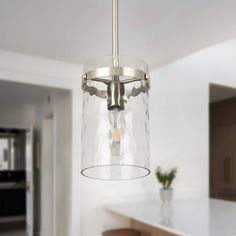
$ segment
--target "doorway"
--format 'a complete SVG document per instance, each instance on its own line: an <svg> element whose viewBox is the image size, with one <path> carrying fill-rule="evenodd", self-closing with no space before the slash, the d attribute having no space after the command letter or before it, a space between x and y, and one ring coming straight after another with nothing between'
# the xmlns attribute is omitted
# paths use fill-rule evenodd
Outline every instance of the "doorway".
<svg viewBox="0 0 236 236"><path fill-rule="evenodd" d="M0 130L11 131L7 141L1 139L1 132L0 135L0 164L6 169L0 168L0 191L4 191L1 188L6 182L2 176L9 175L9 171L13 172L14 176L16 171L21 171L23 176L17 185L19 192L19 187L21 187L22 198L10 199L5 200L5 207L13 208L13 214L7 213L3 218L0 214L0 235L7 236L33 236L37 235L46 236L50 235L54 236L58 235L58 227L62 227L66 233L67 228L61 218L67 218L65 209L69 206L69 195L71 191L70 187L71 151L71 90L60 89L10 82L0 81L0 108L1 112L0 121ZM18 135L15 139L20 143L19 132L22 137L22 150L5 148L8 147L13 147L14 142L12 140L14 130ZM20 206L22 212L17 212L15 205ZM64 192L57 197L61 190L63 187ZM16 161L12 156L17 155ZM7 191L13 191L12 187ZM0 208L2 203L0 197ZM3 146L3 150L1 152L1 146ZM7 170L5 166L11 169ZM60 174L64 172L63 177ZM65 214L61 214L64 210Z"/></svg>
<svg viewBox="0 0 236 236"><path fill-rule="evenodd" d="M210 197L220 199L236 201L236 142L235 144L236 136L236 89L228 87L212 84L210 87Z"/></svg>

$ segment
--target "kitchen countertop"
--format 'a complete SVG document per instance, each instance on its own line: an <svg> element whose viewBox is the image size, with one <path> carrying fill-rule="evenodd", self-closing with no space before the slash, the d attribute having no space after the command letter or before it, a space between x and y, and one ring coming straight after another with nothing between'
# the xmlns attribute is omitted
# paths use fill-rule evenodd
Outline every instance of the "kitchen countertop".
<svg viewBox="0 0 236 236"><path fill-rule="evenodd" d="M25 183L21 182L0 182L0 190L15 190L22 189L26 189L26 187Z"/></svg>
<svg viewBox="0 0 236 236"><path fill-rule="evenodd" d="M147 200L132 202L124 202L106 205L104 208L109 211L121 215L166 231L177 235L186 236L236 236L236 203L227 201L204 198L187 198L183 199L174 200L169 204L163 204L157 200Z"/></svg>

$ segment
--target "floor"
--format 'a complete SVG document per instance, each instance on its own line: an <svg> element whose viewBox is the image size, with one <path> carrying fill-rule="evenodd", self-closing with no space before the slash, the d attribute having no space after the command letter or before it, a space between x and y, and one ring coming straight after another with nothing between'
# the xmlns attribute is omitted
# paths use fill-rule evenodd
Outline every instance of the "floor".
<svg viewBox="0 0 236 236"><path fill-rule="evenodd" d="M25 224L23 223L6 223L8 224L4 223L5 224L1 223L0 224L0 236L27 236L25 229Z"/></svg>

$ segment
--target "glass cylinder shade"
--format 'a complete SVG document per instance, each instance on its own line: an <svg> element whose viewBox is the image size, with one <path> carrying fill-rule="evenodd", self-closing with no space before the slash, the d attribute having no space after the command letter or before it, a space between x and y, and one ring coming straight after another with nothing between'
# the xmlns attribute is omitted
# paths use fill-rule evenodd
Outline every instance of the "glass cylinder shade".
<svg viewBox="0 0 236 236"><path fill-rule="evenodd" d="M82 86L83 90L83 110L82 133L82 174L91 178L105 180L120 180L144 177L150 173L149 168L149 121L148 98L149 81L145 79L138 79L130 75L129 71L133 72L137 72L137 75L141 74L148 75L148 68L146 63L140 60L119 56L118 61L119 68L123 71L127 71L129 73L122 73L118 76L112 74L113 69L108 74L100 73L100 69L109 68L114 68L114 57L109 57L91 61L86 64L84 70L84 75L93 74L100 76L98 77L89 79L85 79ZM112 85L115 79L119 84L113 88ZM117 103L111 99L114 94L116 95ZM116 93L116 88L119 88L119 94Z"/></svg>

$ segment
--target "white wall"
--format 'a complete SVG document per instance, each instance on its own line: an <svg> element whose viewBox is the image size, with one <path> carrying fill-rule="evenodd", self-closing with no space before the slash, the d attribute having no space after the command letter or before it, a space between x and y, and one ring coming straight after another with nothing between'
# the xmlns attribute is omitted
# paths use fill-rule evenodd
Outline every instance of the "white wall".
<svg viewBox="0 0 236 236"><path fill-rule="evenodd" d="M152 167L154 168L159 165L165 167L178 166L178 173L175 185L176 197L182 197L196 195L201 195L208 196L209 180L209 153L208 134L209 126L208 121L209 87L210 83L215 83L228 86L236 87L236 40L232 40L200 51L183 59L152 72L152 87L150 99L151 132L152 136L151 141ZM157 192L155 179L153 175L146 185L149 192Z"/></svg>
<svg viewBox="0 0 236 236"><path fill-rule="evenodd" d="M154 71L151 74L150 112L151 124L151 140L152 170L158 165L165 167L177 166L179 171L175 185L176 197L182 197L208 194L208 108L209 86L210 82L236 87L236 39L201 51L183 59ZM0 54L0 77L15 81L72 89L72 157L72 168L71 217L71 232L70 236L78 235L80 231L82 236L100 236L103 229L127 225L127 221L119 217L104 211L101 206L107 202L119 198L136 200L131 196L141 195L145 197L150 194L157 194L159 186L155 180L154 173L146 179L120 182L103 182L86 179L80 176L80 128L81 114L80 83L81 67L25 56L7 54L7 63L3 61L4 53ZM19 57L23 57L20 64L18 63Z"/></svg>
<svg viewBox="0 0 236 236"><path fill-rule="evenodd" d="M14 127L18 127L27 128L31 125L34 125L35 123L35 116L36 112L35 107L30 105L25 105L21 106L17 105L19 106L11 106L6 107L0 106L1 115L0 116L0 126L3 127L7 126Z"/></svg>

